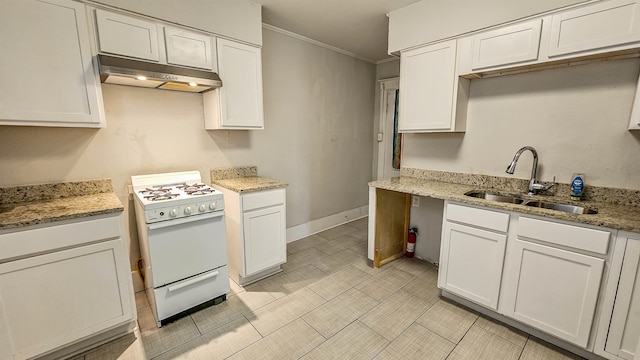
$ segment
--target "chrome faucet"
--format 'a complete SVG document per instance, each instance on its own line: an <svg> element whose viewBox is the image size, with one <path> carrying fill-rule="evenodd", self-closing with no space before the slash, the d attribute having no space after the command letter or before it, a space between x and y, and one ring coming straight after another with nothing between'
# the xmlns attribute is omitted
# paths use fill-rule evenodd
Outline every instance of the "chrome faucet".
<svg viewBox="0 0 640 360"><path fill-rule="evenodd" d="M538 158L537 152L534 147L529 146L525 146L518 150L514 156L513 160L507 168L506 171L507 174L513 174L520 156L524 151L529 150L533 153L533 163L528 191L528 195L532 195L538 190L547 190L553 186L553 184L547 185L536 183L536 176L537 172Z"/></svg>

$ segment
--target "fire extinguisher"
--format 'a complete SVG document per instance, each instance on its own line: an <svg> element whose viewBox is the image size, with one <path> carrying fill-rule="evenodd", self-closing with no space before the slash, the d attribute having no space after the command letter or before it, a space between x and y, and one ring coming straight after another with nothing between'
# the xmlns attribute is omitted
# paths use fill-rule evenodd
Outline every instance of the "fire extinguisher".
<svg viewBox="0 0 640 360"><path fill-rule="evenodd" d="M415 252L416 238L418 230L418 229L414 227L409 229L408 234L407 246L406 257L410 257L409 258L413 257Z"/></svg>

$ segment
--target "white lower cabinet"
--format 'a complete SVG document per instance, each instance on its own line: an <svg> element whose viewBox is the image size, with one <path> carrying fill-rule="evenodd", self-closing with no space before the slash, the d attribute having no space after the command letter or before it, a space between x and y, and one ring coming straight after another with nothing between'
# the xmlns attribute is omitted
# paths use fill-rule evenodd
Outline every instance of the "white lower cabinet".
<svg viewBox="0 0 640 360"><path fill-rule="evenodd" d="M443 229L438 283L440 287L469 300L497 311L506 242L507 237L506 232L509 219L509 214L474 208L465 207L453 204L447 204ZM475 220L480 218L492 218L503 224L498 231L491 231L475 227Z"/></svg>
<svg viewBox="0 0 640 360"><path fill-rule="evenodd" d="M245 285L281 271L280 265L286 262L286 194L284 188L280 188L246 193L244 192L239 193L225 188L212 185L223 193L225 201L225 213L226 221L229 276L238 284Z"/></svg>
<svg viewBox="0 0 640 360"><path fill-rule="evenodd" d="M122 215L115 217L85 221L0 235L0 249L3 254L0 258L0 359L29 359L52 352L135 320L135 309L133 301L133 291L127 253L122 236ZM24 242L30 242L31 251L21 251L27 248Z"/></svg>
<svg viewBox="0 0 640 360"><path fill-rule="evenodd" d="M618 236L618 244L624 246L624 253L621 264L612 264L612 273L616 268L618 273L610 275L611 291L608 290L605 296L605 303L601 320L605 322L610 319L607 327L601 327L602 332L599 337L605 338L604 353L599 354L612 359L621 359L632 360L637 354L637 350L639 346L640 330L640 234L620 232Z"/></svg>

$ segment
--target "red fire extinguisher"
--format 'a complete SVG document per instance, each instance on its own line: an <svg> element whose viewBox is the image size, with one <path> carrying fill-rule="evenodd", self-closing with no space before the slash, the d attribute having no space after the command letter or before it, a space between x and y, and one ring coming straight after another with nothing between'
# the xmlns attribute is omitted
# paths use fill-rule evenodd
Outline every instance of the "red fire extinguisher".
<svg viewBox="0 0 640 360"><path fill-rule="evenodd" d="M408 234L407 246L406 257L410 257L409 258L413 257L415 252L416 238L418 230L418 229L414 227L409 229Z"/></svg>

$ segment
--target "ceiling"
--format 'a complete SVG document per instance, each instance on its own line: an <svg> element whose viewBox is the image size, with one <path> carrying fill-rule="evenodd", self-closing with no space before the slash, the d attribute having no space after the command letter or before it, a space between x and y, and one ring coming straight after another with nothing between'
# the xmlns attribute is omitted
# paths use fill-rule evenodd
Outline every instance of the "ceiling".
<svg viewBox="0 0 640 360"><path fill-rule="evenodd" d="M371 62L376 62L389 59L387 52L388 22L387 13L419 1L420 0L252 0L262 5L263 23L277 27L332 46L353 54L358 57Z"/></svg>

